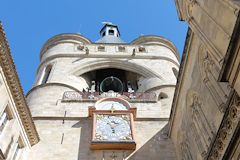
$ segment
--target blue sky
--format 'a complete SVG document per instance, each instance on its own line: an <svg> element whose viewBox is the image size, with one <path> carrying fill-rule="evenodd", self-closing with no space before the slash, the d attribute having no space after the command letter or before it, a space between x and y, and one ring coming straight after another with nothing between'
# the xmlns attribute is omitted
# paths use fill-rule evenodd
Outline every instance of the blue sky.
<svg viewBox="0 0 240 160"><path fill-rule="evenodd" d="M35 78L35 74L39 63L39 53L42 46L49 38L57 34L64 33L79 33L93 41L96 41L99 37L99 30L101 29L103 21L109 21L117 24L120 30L122 39L127 42L130 42L142 34L147 35L160 35L172 41L178 49L180 54L182 54L187 30L187 25L183 22L179 21L176 10L174 0L98 0L88 0L84 1L80 0L43 0L39 1L27 0L7 0L1 2L0 11L0 20L2 21L11 50L13 58L15 62L19 77L25 93L30 90Z"/></svg>

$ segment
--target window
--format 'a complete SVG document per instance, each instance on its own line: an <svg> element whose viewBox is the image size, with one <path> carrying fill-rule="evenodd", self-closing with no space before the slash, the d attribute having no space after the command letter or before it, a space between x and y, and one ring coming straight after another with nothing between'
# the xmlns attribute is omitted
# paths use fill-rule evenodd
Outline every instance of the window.
<svg viewBox="0 0 240 160"><path fill-rule="evenodd" d="M0 150L0 159L4 159L3 160L5 159L5 157L1 149Z"/></svg>
<svg viewBox="0 0 240 160"><path fill-rule="evenodd" d="M165 93L161 92L158 97L158 100L160 100L168 98L168 95Z"/></svg>
<svg viewBox="0 0 240 160"><path fill-rule="evenodd" d="M98 51L105 51L105 47L102 45L100 46L98 46Z"/></svg>
<svg viewBox="0 0 240 160"><path fill-rule="evenodd" d="M17 142L14 147L14 152L13 159L11 160L16 160L20 149L20 146Z"/></svg>
<svg viewBox="0 0 240 160"><path fill-rule="evenodd" d="M118 49L119 52L125 52L126 50L127 49L123 46L119 46Z"/></svg>
<svg viewBox="0 0 240 160"><path fill-rule="evenodd" d="M114 35L114 30L110 29L109 31L109 35Z"/></svg>
<svg viewBox="0 0 240 160"><path fill-rule="evenodd" d="M146 52L146 51L145 47L141 46L140 45L138 49L140 53L141 52Z"/></svg>
<svg viewBox="0 0 240 160"><path fill-rule="evenodd" d="M11 154L8 154L8 159L15 160L19 159L20 154L21 152L21 148L22 148L24 147L21 137L18 138L16 142L12 136L12 138L10 146L10 151L9 153Z"/></svg>
<svg viewBox="0 0 240 160"><path fill-rule="evenodd" d="M105 36L106 32L103 32L102 37Z"/></svg>
<svg viewBox="0 0 240 160"><path fill-rule="evenodd" d="M1 114L0 119L0 135L4 129L4 128L9 120L9 118L5 109L4 112Z"/></svg>
<svg viewBox="0 0 240 160"><path fill-rule="evenodd" d="M45 69L44 76L42 80L42 84L48 83L47 82L49 78L50 73L52 68L52 65L48 65Z"/></svg>
<svg viewBox="0 0 240 160"><path fill-rule="evenodd" d="M174 75L177 79L178 76L178 72L177 69L173 67L172 70L174 74Z"/></svg>

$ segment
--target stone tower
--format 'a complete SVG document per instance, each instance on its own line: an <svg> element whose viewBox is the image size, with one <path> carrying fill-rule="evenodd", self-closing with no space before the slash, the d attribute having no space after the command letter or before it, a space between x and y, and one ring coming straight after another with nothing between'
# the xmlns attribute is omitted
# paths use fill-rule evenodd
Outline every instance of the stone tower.
<svg viewBox="0 0 240 160"><path fill-rule="evenodd" d="M168 159L175 159L174 149L170 139L166 135L168 128L167 126L179 67L179 55L175 46L169 41L162 37L156 36L141 36L129 43L125 43L120 37L120 33L118 27L110 23L106 23L100 31L101 38L95 43L79 34L62 34L52 37L46 42L41 50L39 67L37 71L36 80L33 87L27 94L27 101L33 117L40 138L40 142L33 146L31 150L23 154L23 159L41 160L45 159L80 160L136 159L140 160L165 158ZM101 122L99 119L104 116ZM126 122L123 117L127 118Z"/></svg>

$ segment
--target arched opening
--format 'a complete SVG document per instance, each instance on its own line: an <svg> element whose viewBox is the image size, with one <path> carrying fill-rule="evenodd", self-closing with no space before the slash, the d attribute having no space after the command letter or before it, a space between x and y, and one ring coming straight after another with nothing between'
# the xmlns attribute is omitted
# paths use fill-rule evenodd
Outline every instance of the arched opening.
<svg viewBox="0 0 240 160"><path fill-rule="evenodd" d="M138 88L138 82L140 77L142 77L142 76L138 74L133 72L120 69L112 68L104 68L106 69L101 69L95 70L85 73L81 75L80 76L85 79L86 83L87 82L90 89L99 92L106 92L110 91L119 92L127 92L132 89L132 90L136 91Z"/></svg>
<svg viewBox="0 0 240 160"><path fill-rule="evenodd" d="M162 92L161 92L158 97L158 100L160 100L168 98L168 95L166 93Z"/></svg>

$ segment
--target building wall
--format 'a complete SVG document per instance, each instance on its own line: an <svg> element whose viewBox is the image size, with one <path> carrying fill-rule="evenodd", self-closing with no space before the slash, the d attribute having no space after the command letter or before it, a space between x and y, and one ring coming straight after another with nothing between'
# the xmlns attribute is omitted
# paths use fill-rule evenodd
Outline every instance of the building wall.
<svg viewBox="0 0 240 160"><path fill-rule="evenodd" d="M239 37L238 27L239 25L239 5L233 1L197 1L188 1L176 0L176 4L180 19L185 21L189 24L189 29L185 44L185 48L178 78L177 87L174 97L170 121L170 136L175 146L178 159L230 159L228 154L233 151L234 145L236 149L238 144L231 144L230 141L239 139L233 136L239 132L239 100L238 87L228 79L223 77L222 71L227 70L237 77L238 73L231 71L230 65L225 65L229 63L239 66L239 61L232 61L228 58L237 56L239 51L233 50L234 46L239 43L239 38L236 40L235 36ZM234 157L239 157L239 151L236 151Z"/></svg>
<svg viewBox="0 0 240 160"><path fill-rule="evenodd" d="M17 158L21 157L22 153L23 152L29 148L29 143L24 130L23 130L21 121L18 116L16 111L16 107L13 101L13 99L9 92L4 75L2 71L2 68L0 68L0 95L1 99L0 104L0 110L1 120L5 119L5 121L1 123L0 136L0 148L3 154L6 159L11 159L16 153L17 157ZM20 146L17 148L18 144ZM4 118L5 116L6 114L6 118Z"/></svg>
<svg viewBox="0 0 240 160"><path fill-rule="evenodd" d="M14 65L8 45L1 23L0 24L0 159L13 160L21 159L28 150L30 150L31 146L38 142L38 135L35 129L28 107L24 98L23 94L16 71Z"/></svg>
<svg viewBox="0 0 240 160"><path fill-rule="evenodd" d="M103 159L101 158L109 159L116 154L116 159L128 158L131 159L157 159L161 158L170 159L175 159L175 152L171 140L166 137L169 114L176 81L176 75L174 75L173 68L178 69L178 60L174 48L156 39L153 45L151 41L147 44L122 44L126 47L126 52L119 52L117 44L87 44L82 41L75 42L71 42L72 38L70 35L65 35L70 37L67 42L59 42L60 40L56 38L58 43L54 43L54 38L50 39L45 45L42 50L41 57L41 62L39 66L34 86L27 95L27 100L37 128L41 141L31 149L27 158L28 159ZM137 108L137 116L134 122L135 130L135 139L138 147L134 151L128 150L91 150L90 146L92 127L92 120L89 116L88 110L89 106L94 106L95 102L85 102L63 101L63 96L66 91L81 91L88 89L88 80L82 75L87 72L103 68L115 68L130 71L140 75L138 92L151 92L157 94L155 102L137 102L130 104ZM46 84L42 84L43 75L46 69L49 65L53 65ZM146 52L138 52L139 45L145 46ZM167 97L158 99L159 93L165 93ZM100 45L105 47L105 51L101 52L97 49ZM75 49L80 45L84 45L84 50ZM138 43L147 43L145 42L135 42ZM88 53L85 52L88 47Z"/></svg>

